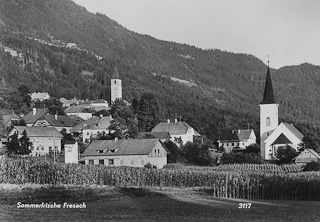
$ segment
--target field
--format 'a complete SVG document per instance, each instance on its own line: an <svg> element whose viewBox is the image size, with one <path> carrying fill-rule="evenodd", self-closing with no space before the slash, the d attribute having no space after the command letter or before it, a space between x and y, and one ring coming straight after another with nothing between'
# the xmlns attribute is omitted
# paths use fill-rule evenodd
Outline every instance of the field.
<svg viewBox="0 0 320 222"><path fill-rule="evenodd" d="M320 221L320 202L307 201L276 201L248 200L228 198L214 198L202 190L187 188L136 188L132 187L124 188L90 185L92 186L59 186L28 184L21 185L0 184L0 221ZM51 203L55 202L62 205L65 202L76 204L85 203L87 208L79 209L21 209L17 207L17 202L26 203ZM250 208L239 209L239 203L251 203Z"/></svg>

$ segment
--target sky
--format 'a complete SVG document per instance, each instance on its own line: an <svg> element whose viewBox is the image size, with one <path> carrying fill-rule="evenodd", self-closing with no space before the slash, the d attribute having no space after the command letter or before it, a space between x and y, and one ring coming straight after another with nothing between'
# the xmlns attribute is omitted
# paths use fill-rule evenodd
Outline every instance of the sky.
<svg viewBox="0 0 320 222"><path fill-rule="evenodd" d="M297 65L307 62L316 65L320 65L320 0L72 0L77 4L83 6L90 12L104 14L130 30L142 34L146 34L159 39L192 45L204 49L218 49L238 53L252 54L267 64L269 58L271 67L277 69L284 66Z"/></svg>

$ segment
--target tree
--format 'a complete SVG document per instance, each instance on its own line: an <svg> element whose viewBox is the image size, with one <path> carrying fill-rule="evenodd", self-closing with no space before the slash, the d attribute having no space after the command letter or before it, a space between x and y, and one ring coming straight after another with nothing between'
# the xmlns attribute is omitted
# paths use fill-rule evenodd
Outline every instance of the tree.
<svg viewBox="0 0 320 222"><path fill-rule="evenodd" d="M112 115L113 119L111 122L110 126L108 128L112 135L113 133L113 137L117 137L122 139L133 138L137 135L138 131L138 123L133 111L132 107L126 103L121 99L116 99L114 103L113 103L111 107L110 112Z"/></svg>
<svg viewBox="0 0 320 222"><path fill-rule="evenodd" d="M17 154L20 155L29 155L31 152L32 142L30 142L28 136L27 138L27 134L25 130L22 132L22 136L19 140L20 145L20 149L19 149Z"/></svg>
<svg viewBox="0 0 320 222"><path fill-rule="evenodd" d="M159 106L153 94L149 93L144 93L141 97L139 102L138 103L137 111L138 117L139 127L139 131L143 131L150 132L155 126L159 121Z"/></svg>
<svg viewBox="0 0 320 222"><path fill-rule="evenodd" d="M32 143L30 142L28 137L26 131L24 130L20 139L18 139L18 133L14 133L11 137L10 135L10 140L7 146L8 155L11 156L18 156L29 155L31 152Z"/></svg>
<svg viewBox="0 0 320 222"><path fill-rule="evenodd" d="M170 140L165 142L164 141L164 146L168 149L169 153L168 156L168 163L184 163L185 161L182 150L177 147L176 143L175 143Z"/></svg>
<svg viewBox="0 0 320 222"><path fill-rule="evenodd" d="M48 108L48 113L52 115L58 114L59 115L65 115L63 104L64 103L60 102L61 101L55 98L51 98L42 101L38 100L36 101L34 106L37 108Z"/></svg>
<svg viewBox="0 0 320 222"><path fill-rule="evenodd" d="M294 158L298 155L298 152L293 148L289 145L285 145L287 146L282 146L278 147L277 151L276 151L275 155L278 160L276 161L280 164L285 164L290 163L293 159Z"/></svg>
<svg viewBox="0 0 320 222"><path fill-rule="evenodd" d="M184 153L184 155L186 159L190 164L194 164L203 166L205 165L209 165L212 163L212 159L209 153L209 149L207 146L196 143L187 142L186 144L182 146L182 149Z"/></svg>

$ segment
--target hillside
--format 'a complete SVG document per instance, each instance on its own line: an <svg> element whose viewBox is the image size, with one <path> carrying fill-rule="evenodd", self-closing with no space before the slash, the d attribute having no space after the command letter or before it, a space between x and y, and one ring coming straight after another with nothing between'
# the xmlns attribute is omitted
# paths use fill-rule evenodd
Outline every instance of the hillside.
<svg viewBox="0 0 320 222"><path fill-rule="evenodd" d="M151 92L155 94L161 108L161 119L180 116L210 138L215 138L222 128L247 127L248 122L258 132L259 103L262 95L267 67L262 61L251 55L234 53L218 50L204 50L188 45L158 40L149 36L138 34L129 30L102 14L93 14L69 0L0 0L0 44L16 52L21 56L15 56L11 53L0 50L0 78L2 87L17 87L24 83L33 91L47 91L53 96L70 98L74 96L78 98L103 98L110 100L110 92L109 81L116 64L124 84L124 98L128 100L138 99L143 92ZM318 87L320 83L320 67L309 64L303 64L299 66L284 67L278 70L271 70L274 83L276 100L280 105L279 113L281 118L292 122L318 126L320 123L317 112L320 108ZM66 43L75 43L78 47L71 49L66 47ZM93 72L93 76L83 75L83 71Z"/></svg>

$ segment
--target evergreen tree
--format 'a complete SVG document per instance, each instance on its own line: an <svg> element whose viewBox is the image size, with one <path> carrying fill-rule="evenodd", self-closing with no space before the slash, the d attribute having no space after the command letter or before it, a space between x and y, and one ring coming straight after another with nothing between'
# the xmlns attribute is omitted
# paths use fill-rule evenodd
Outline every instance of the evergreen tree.
<svg viewBox="0 0 320 222"><path fill-rule="evenodd" d="M25 130L22 133L22 137L19 139L20 147L17 153L19 155L27 155L31 153L32 142L30 142L28 136L27 138L27 134Z"/></svg>
<svg viewBox="0 0 320 222"><path fill-rule="evenodd" d="M143 131L150 132L155 126L159 121L159 106L153 94L149 93L144 93L141 97L137 108L139 127L139 131Z"/></svg>

